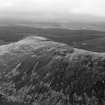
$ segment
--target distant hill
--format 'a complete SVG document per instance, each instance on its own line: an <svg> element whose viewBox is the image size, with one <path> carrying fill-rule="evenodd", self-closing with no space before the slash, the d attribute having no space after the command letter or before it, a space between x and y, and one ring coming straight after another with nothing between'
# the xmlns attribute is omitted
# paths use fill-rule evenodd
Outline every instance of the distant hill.
<svg viewBox="0 0 105 105"><path fill-rule="evenodd" d="M0 104L3 105L80 105L84 104L85 105L89 104L94 105L104 105L105 97L104 91L105 91L105 53L98 53L79 49L73 48L66 44L55 42L48 39L44 37L35 36L31 36L17 42L5 45L0 46Z"/></svg>
<svg viewBox="0 0 105 105"><path fill-rule="evenodd" d="M51 40L57 41L58 42L62 42L74 47L79 48L80 48L92 51L101 52L105 52L105 48L104 44L105 40L104 41L105 37L105 33L104 31L92 30L87 30L83 29L77 30L68 29L62 28L64 29L56 28L45 28L31 27L19 25L12 25L10 26L1 26L0 29L0 40L1 40L7 43L15 42L20 40L24 38L24 37L31 36L37 36L46 37ZM101 41L99 40L102 39ZM54 23L53 25L55 25ZM90 42L91 40L91 44ZM36 25L37 27L37 24Z"/></svg>

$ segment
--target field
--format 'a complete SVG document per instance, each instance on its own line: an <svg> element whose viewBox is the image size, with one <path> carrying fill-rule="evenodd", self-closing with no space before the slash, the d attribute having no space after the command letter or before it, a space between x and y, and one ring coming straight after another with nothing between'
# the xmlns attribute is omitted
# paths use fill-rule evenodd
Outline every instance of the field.
<svg viewBox="0 0 105 105"><path fill-rule="evenodd" d="M100 52L105 52L105 32L93 30L71 30L67 29L51 28L36 28L24 26L0 26L0 45L1 45L17 41L27 36L34 35L46 37L52 40L60 42L66 43L77 48L82 48L88 50Z"/></svg>

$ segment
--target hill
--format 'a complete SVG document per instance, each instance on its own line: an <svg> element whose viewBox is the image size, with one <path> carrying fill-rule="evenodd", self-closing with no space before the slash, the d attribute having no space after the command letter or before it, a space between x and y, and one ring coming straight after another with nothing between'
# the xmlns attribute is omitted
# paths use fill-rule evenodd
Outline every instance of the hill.
<svg viewBox="0 0 105 105"><path fill-rule="evenodd" d="M89 104L94 105L104 105L104 96L105 98L104 92L105 86L104 88L105 82L105 53L99 53L87 51L79 49L73 48L66 44L55 42L43 37L39 37L32 36L24 39L20 41L6 45L4 45L0 46L0 104L5 105L80 105L84 104L85 105Z"/></svg>

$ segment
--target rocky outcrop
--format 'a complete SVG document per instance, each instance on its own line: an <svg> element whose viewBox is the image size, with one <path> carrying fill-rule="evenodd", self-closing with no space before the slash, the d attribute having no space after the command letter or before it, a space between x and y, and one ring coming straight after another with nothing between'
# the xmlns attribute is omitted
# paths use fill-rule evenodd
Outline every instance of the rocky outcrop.
<svg viewBox="0 0 105 105"><path fill-rule="evenodd" d="M105 54L103 53L99 53L88 51L73 48L65 44L54 42L42 37L37 37L33 36L35 37L29 37L18 42L6 45L0 46L0 103L2 103L2 105L104 105L105 95L104 96L105 84Z"/></svg>

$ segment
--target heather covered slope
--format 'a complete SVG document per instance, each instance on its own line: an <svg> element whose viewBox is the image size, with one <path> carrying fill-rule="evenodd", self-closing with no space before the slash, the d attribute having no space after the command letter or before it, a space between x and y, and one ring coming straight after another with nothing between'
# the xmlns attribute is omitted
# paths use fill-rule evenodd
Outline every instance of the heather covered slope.
<svg viewBox="0 0 105 105"><path fill-rule="evenodd" d="M6 45L0 46L0 103L3 105L82 105L82 103L85 105L102 105L104 102L104 92L105 68L105 54L103 53L98 53L77 49L73 48L65 44L54 42L42 37L37 37L33 36L35 37L29 37L20 41Z"/></svg>

